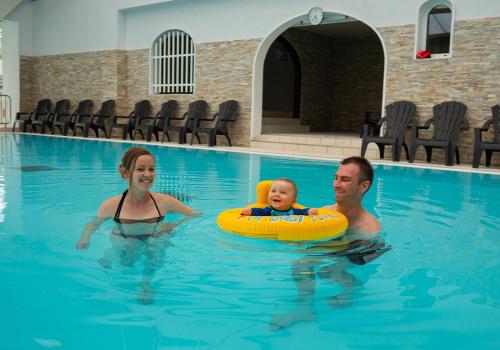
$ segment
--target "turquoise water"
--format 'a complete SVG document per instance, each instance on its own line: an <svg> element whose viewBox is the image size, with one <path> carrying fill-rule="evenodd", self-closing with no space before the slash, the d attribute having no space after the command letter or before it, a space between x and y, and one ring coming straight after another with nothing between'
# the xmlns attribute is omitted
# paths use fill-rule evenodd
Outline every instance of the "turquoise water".
<svg viewBox="0 0 500 350"><path fill-rule="evenodd" d="M365 199L365 206L379 218L384 228L382 237L393 249L364 265L350 264L343 258L328 254L328 249L314 251L277 242L245 238L223 232L215 225L215 216L223 209L241 206L254 200L256 183L262 179L289 177L298 182L300 203L318 207L331 203L333 196L331 182L338 163L212 151L147 146L157 157L158 174L154 190L173 194L204 215L179 227L161 243L162 259L157 261L153 278L154 302L146 306L139 301L144 268L149 263L145 253L132 266L123 266L118 255L110 268L103 268L97 261L107 252L113 252L110 234L113 223L107 222L92 236L89 250L76 250L75 246L84 226L95 214L101 201L124 191L126 185L117 172L119 158L129 144L22 135L0 134L0 335L0 348L5 350L54 348L75 349L345 349L485 349L500 348L499 276L500 176L384 166L376 166L376 181ZM298 286L293 280L309 287L309 299L298 295ZM281 330L274 326L277 319L287 323Z"/></svg>

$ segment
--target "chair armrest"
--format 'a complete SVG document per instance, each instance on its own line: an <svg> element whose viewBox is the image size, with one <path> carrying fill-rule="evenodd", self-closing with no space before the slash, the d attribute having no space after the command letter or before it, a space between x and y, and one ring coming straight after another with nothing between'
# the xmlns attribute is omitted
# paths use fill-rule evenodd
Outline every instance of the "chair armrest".
<svg viewBox="0 0 500 350"><path fill-rule="evenodd" d="M169 118L172 120L185 120L188 114L188 112L187 112L185 113L184 113L182 117L178 118Z"/></svg>
<svg viewBox="0 0 500 350"><path fill-rule="evenodd" d="M20 119L18 117L22 115L26 115L30 116L32 112L17 112L16 115L16 119Z"/></svg>
<svg viewBox="0 0 500 350"><path fill-rule="evenodd" d="M218 112L216 113L211 117L213 118L200 118L197 120L202 121L214 121L219 114Z"/></svg>
<svg viewBox="0 0 500 350"><path fill-rule="evenodd" d="M66 113L53 113L54 117L54 122L58 120L60 118L58 117L70 116L70 114Z"/></svg>
<svg viewBox="0 0 500 350"><path fill-rule="evenodd" d="M386 121L386 117L381 117L383 118L380 118L376 124L377 125L380 127L381 125L382 127L382 124Z"/></svg>
<svg viewBox="0 0 500 350"><path fill-rule="evenodd" d="M493 123L493 119L488 119L490 120L485 121L481 128L479 128L483 131L487 131L489 128Z"/></svg>
<svg viewBox="0 0 500 350"><path fill-rule="evenodd" d="M434 118L432 118L428 119L425 123L424 126L419 126L418 129L429 129L431 124L434 122Z"/></svg>

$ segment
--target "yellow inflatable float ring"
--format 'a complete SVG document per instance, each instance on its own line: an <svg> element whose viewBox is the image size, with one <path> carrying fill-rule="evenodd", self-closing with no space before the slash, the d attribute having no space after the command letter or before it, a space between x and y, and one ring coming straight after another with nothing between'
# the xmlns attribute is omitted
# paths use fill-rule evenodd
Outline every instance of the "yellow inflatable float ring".
<svg viewBox="0 0 500 350"><path fill-rule="evenodd" d="M324 209L319 209L318 215L311 216L301 215L277 216L245 216L241 215L242 208L235 208L224 211L218 215L217 220L218 225L224 230L236 234L254 238L259 238L290 241L305 241L324 240L337 238L343 235L348 226L348 219L341 213L336 211ZM257 186L257 202L249 206L260 209L268 206L267 198L272 181L262 181ZM299 208L303 208L303 206L297 204L293 206Z"/></svg>

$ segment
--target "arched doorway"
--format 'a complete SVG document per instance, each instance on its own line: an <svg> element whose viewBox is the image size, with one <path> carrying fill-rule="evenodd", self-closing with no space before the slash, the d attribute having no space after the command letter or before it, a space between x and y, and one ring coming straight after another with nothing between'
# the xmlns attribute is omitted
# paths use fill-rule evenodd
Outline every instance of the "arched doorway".
<svg viewBox="0 0 500 350"><path fill-rule="evenodd" d="M269 50L264 63L263 102L263 118L283 117L288 118L300 118L301 76L301 67L299 58L294 48L285 37L279 36L272 44Z"/></svg>
<svg viewBox="0 0 500 350"><path fill-rule="evenodd" d="M273 90L282 90L290 92L291 81L300 81L300 87L293 91L300 91L300 98L296 98L298 109L288 118L299 117L301 125L310 128L310 133L344 133L359 134L367 112L380 115L384 101L386 59L384 46L380 35L374 28L359 20L336 13L329 13L331 20L315 26L304 24L303 18L299 17L280 26L263 41L258 49L254 66L254 97L252 115L252 137L258 137L261 133L266 133L263 122L267 115L267 108L270 104L267 85L269 70L265 68L270 55L275 55L276 48L284 41L292 47L300 66L300 77L285 80L289 86L273 86ZM264 97L259 101L259 94Z"/></svg>

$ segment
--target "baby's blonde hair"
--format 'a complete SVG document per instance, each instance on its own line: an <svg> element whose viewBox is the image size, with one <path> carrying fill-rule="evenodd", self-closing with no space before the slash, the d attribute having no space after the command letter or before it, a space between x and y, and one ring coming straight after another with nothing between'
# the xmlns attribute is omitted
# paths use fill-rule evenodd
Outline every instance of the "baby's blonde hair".
<svg viewBox="0 0 500 350"><path fill-rule="evenodd" d="M282 181L287 183L291 185L293 189L296 198L298 195L298 189L294 181L290 179L286 178L279 178L277 179L276 179L272 182L274 183L278 181Z"/></svg>

